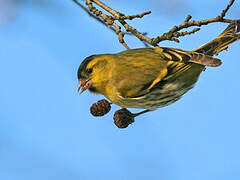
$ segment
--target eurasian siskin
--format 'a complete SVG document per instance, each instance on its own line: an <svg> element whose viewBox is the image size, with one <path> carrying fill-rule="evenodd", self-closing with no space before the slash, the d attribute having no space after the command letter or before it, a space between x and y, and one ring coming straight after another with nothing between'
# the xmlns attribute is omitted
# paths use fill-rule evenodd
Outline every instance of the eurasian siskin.
<svg viewBox="0 0 240 180"><path fill-rule="evenodd" d="M179 100L182 95L192 88L198 79L200 74L205 68L205 66L219 66L222 62L218 59L211 57L228 48L228 46L232 43L240 39L240 22L230 24L218 37L207 44L200 47L192 51L187 51L179 49L163 47L159 47L135 49L129 50L114 54L109 54L93 55L86 58L81 64L78 70L79 90L84 91L87 89L93 93L102 94L113 103L125 108L142 108L152 110L169 105Z"/></svg>

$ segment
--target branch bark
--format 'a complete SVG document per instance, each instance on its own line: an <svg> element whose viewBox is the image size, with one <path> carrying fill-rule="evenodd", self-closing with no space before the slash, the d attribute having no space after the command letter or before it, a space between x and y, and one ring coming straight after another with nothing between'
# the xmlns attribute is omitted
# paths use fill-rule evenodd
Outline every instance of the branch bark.
<svg viewBox="0 0 240 180"><path fill-rule="evenodd" d="M122 31L122 27L128 32L137 37L141 41L145 44L148 44L153 46L157 46L162 41L168 40L176 42L179 42L179 37L188 35L193 34L200 30L200 28L196 28L190 31L180 32L181 30L196 26L200 27L204 25L208 25L208 24L217 22L226 23L232 23L238 20L233 20L225 18L226 14L229 10L232 5L234 4L235 0L230 0L226 8L222 10L221 14L213 18L198 21L192 20L192 16L189 14L181 24L175 26L167 32L161 35L154 38L149 38L146 33L142 33L135 28L129 25L126 21L129 20L133 20L137 18L142 18L147 15L148 15L152 12L149 11L134 15L126 15L111 8L99 0L85 0L87 7L86 7L80 3L76 0L72 0L92 17L112 30L118 35L119 42L127 49L130 49L124 40L124 36L126 33ZM109 14L104 13L100 10L93 6L94 4L101 8Z"/></svg>

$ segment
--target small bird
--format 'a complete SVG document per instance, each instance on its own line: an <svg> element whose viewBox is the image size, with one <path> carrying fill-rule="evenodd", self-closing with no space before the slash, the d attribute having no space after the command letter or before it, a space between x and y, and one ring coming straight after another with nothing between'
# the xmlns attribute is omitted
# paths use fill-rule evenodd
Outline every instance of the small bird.
<svg viewBox="0 0 240 180"><path fill-rule="evenodd" d="M128 50L114 54L107 54L93 55L86 58L79 67L77 74L79 82L79 86L78 91L82 92L88 89L90 92L103 95L113 103L125 108L137 108L148 109L144 111L154 110L171 104L179 100L181 96L191 89L197 81L200 74L204 71L206 66L216 67L221 65L221 60L213 57L223 50L227 49L230 44L240 39L240 21L236 21L235 23L231 23L220 35L210 42L192 51L187 51L175 48L161 47L152 47Z"/></svg>

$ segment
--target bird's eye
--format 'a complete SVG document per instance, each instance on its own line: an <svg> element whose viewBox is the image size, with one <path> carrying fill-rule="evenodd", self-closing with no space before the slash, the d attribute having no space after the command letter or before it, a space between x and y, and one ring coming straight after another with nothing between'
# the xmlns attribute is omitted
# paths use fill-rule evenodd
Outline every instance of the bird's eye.
<svg viewBox="0 0 240 180"><path fill-rule="evenodd" d="M93 70L91 67L90 69L88 69L86 70L87 74L91 74Z"/></svg>

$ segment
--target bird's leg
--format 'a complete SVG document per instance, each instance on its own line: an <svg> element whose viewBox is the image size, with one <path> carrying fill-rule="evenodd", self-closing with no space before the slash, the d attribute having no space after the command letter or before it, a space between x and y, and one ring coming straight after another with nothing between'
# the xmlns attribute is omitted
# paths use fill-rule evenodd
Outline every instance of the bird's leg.
<svg viewBox="0 0 240 180"><path fill-rule="evenodd" d="M134 118L138 116L147 112L152 111L150 110L145 110L138 113L132 113L128 110L125 108L123 108L119 110L114 113L114 121L115 125L119 128L124 128L128 127L128 125L134 122Z"/></svg>
<svg viewBox="0 0 240 180"><path fill-rule="evenodd" d="M134 113L132 114L134 118L135 117L136 117L140 115L151 111L152 110L147 109L138 113Z"/></svg>

